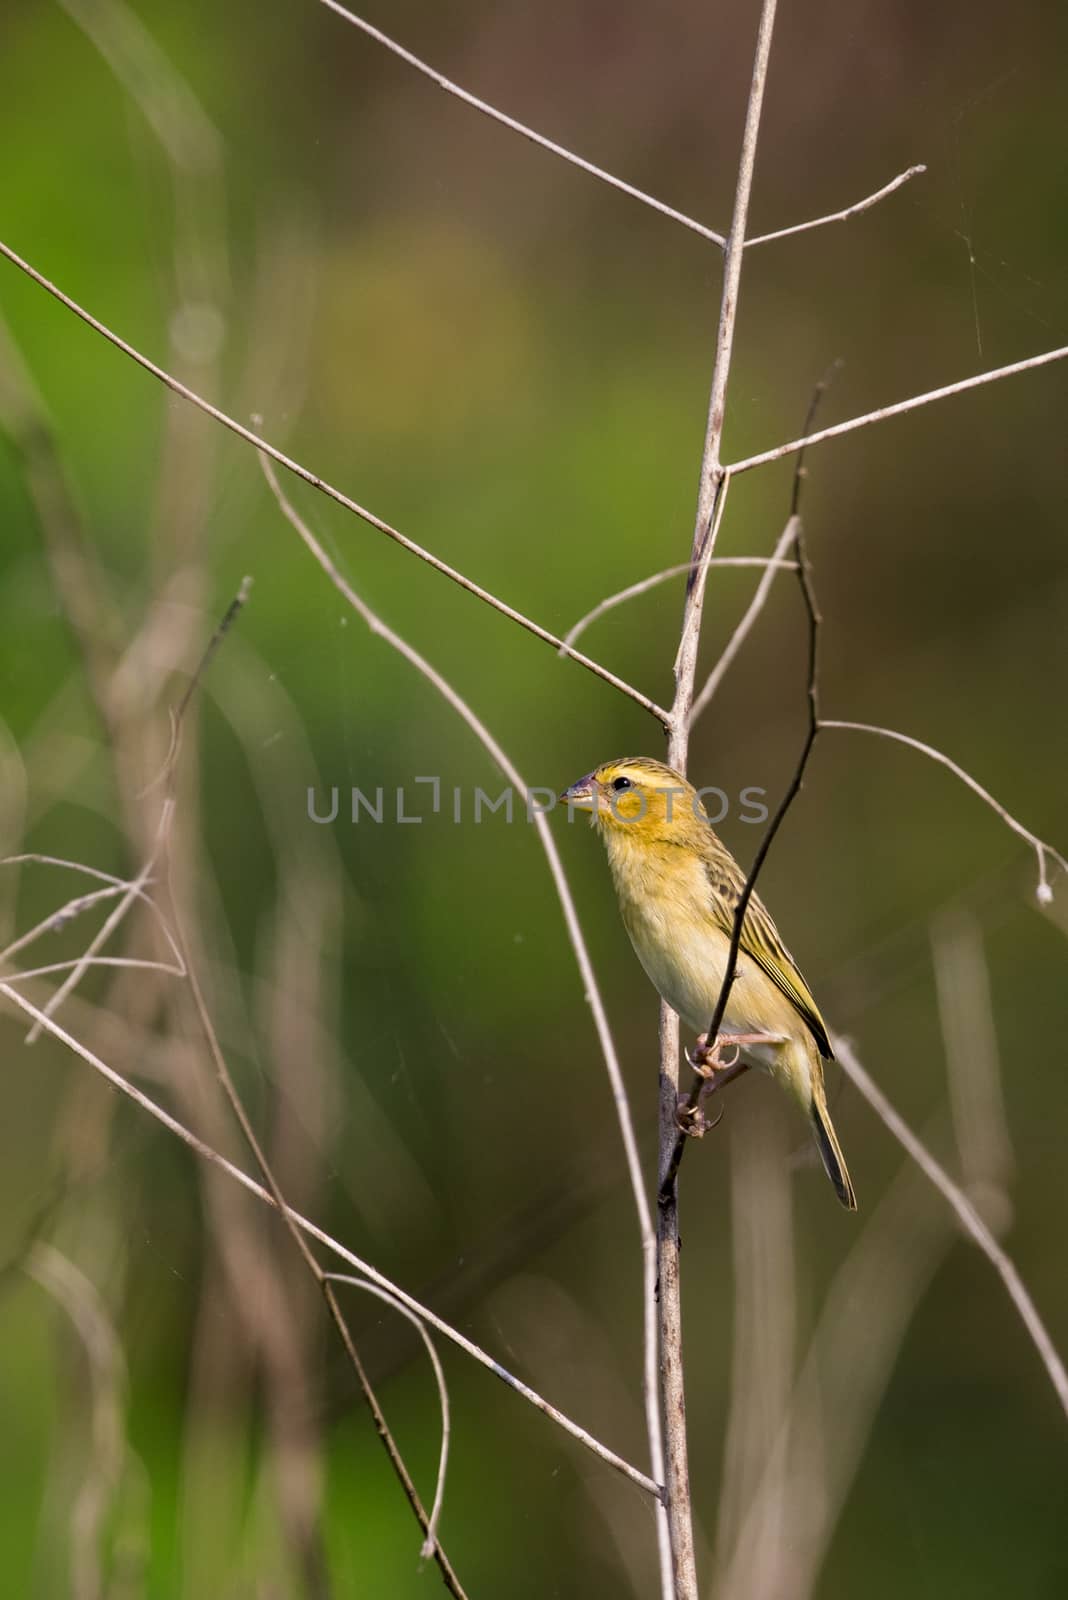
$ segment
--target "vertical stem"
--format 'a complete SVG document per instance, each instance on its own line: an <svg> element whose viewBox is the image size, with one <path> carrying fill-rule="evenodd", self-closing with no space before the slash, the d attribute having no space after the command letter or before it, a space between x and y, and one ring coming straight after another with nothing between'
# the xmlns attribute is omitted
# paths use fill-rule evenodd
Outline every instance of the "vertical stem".
<svg viewBox="0 0 1068 1600"><path fill-rule="evenodd" d="M685 774L705 583L730 481L721 464L721 447L750 195L777 0L763 0L740 158L730 233L728 238L707 425L701 469L692 554L693 570L687 591L675 671L676 687L669 730L668 763ZM676 1600L698 1600L686 1434L677 1187L670 1174L677 1133L676 1117L679 1088L679 1037L677 1016L662 1004L660 1028L659 1172L658 1241L661 1394L666 1458L666 1493L674 1563Z"/></svg>
<svg viewBox="0 0 1068 1600"><path fill-rule="evenodd" d="M660 1170L658 1188L658 1244L659 1370L665 1456L665 1485L676 1600L698 1600L687 1443L679 1265L678 1192L675 1184L665 1187L664 1150L670 1161L677 1127L679 1069L678 1048L679 1041L678 1018L663 1001L660 1010Z"/></svg>
<svg viewBox="0 0 1068 1600"><path fill-rule="evenodd" d="M721 474L720 455L725 416L725 404L732 353L747 220L755 163L757 141L776 10L776 0L764 0L760 19L751 84L737 178L733 214L725 253L722 295L695 526L695 557L705 528L709 527Z"/></svg>

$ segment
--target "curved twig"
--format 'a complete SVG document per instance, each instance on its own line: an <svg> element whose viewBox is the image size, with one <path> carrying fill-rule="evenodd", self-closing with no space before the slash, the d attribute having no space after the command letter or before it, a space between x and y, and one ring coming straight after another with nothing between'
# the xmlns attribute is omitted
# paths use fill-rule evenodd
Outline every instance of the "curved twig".
<svg viewBox="0 0 1068 1600"><path fill-rule="evenodd" d="M323 1277L330 1282L342 1283L362 1290L380 1299L405 1318L420 1334L433 1370L438 1391L442 1430L438 1472L434 1496L421 1555L425 1560L433 1556L437 1543L437 1529L440 1519L448 1459L451 1428L448 1392L443 1369L436 1349L423 1321L411 1311L393 1293L353 1275L326 1272Z"/></svg>
<svg viewBox="0 0 1068 1600"><path fill-rule="evenodd" d="M597 619L610 610L676 577L692 573L692 563L684 563L670 567L626 587L602 600L575 623L565 636L559 654L564 655L579 636ZM712 557L708 566L746 568L762 568L777 567L787 570L795 569L796 563L789 561L778 561L774 558L737 556L733 557Z"/></svg>
<svg viewBox="0 0 1068 1600"><path fill-rule="evenodd" d="M1036 896L1040 903L1047 904L1053 899L1053 892L1047 877L1047 858L1052 858L1064 872L1068 874L1068 860L1056 849L1029 830L1008 812L995 797L963 768L939 750L911 736L892 729L858 722L819 718L819 729L863 732L903 744L918 751L949 770L988 805L1012 831L1027 842L1035 852L1039 874Z"/></svg>

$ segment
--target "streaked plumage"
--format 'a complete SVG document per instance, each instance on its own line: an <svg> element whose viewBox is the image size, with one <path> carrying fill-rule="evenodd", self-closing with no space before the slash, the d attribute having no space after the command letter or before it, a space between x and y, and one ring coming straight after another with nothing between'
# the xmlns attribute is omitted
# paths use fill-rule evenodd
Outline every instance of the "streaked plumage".
<svg viewBox="0 0 1068 1600"><path fill-rule="evenodd" d="M604 840L625 926L641 964L664 1000L699 1034L710 1026L726 967L735 911L746 877L714 831L695 789L675 771L651 758L624 758L606 763L567 790L563 799L592 813L592 821ZM782 1042L753 1047L751 1053L793 1094L809 1117L821 1157L842 1204L855 1210L855 1194L827 1109L821 1057L832 1058L827 1030L811 992L756 893L749 901L741 935L738 960L720 1034L775 1034Z"/></svg>

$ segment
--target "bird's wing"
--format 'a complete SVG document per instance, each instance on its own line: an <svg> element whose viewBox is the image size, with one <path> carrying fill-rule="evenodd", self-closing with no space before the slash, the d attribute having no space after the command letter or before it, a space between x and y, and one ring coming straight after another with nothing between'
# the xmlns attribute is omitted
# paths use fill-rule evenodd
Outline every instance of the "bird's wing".
<svg viewBox="0 0 1068 1600"><path fill-rule="evenodd" d="M756 961L794 1006L812 1033L821 1055L830 1060L833 1056L825 1024L812 995L793 958L782 942L771 916L754 891L748 903L739 946L740 953ZM705 868L709 883L712 916L729 940L733 933L735 909L745 883L744 876L734 859L718 853L705 860Z"/></svg>

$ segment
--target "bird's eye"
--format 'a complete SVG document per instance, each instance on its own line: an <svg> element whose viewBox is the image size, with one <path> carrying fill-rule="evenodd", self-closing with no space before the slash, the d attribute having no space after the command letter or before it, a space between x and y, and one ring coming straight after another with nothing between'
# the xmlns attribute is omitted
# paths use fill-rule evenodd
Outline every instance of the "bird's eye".
<svg viewBox="0 0 1068 1600"><path fill-rule="evenodd" d="M631 781L627 777L619 776L613 782L612 787L616 792L626 790L632 787Z"/></svg>

